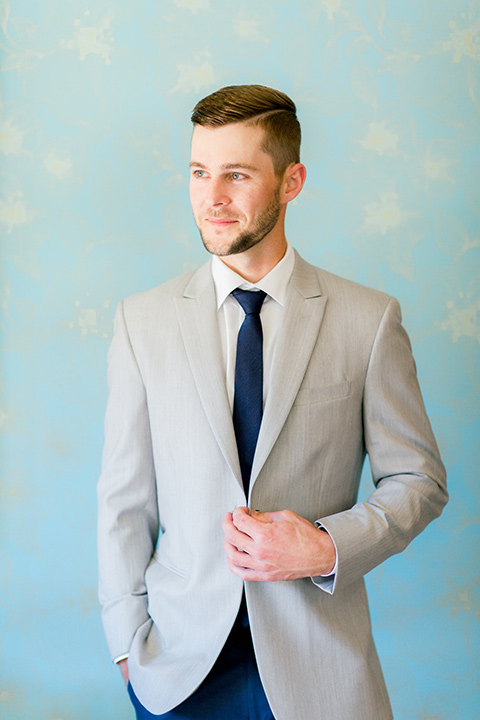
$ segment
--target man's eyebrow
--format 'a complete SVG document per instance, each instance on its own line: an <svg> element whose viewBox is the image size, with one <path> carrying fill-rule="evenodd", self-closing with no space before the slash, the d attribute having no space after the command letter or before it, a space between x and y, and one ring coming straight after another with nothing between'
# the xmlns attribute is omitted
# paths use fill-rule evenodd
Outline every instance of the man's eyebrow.
<svg viewBox="0 0 480 720"><path fill-rule="evenodd" d="M258 168L252 165L245 163L231 163L220 166L222 169L226 170L241 169L248 170L253 172L258 171Z"/></svg>
<svg viewBox="0 0 480 720"><path fill-rule="evenodd" d="M233 170L237 169L242 170L248 170L252 172L257 172L258 168L252 165L239 162L241 163L230 163L221 165L220 168L223 170ZM192 161L188 164L190 168L194 167L207 170L207 168L202 162Z"/></svg>

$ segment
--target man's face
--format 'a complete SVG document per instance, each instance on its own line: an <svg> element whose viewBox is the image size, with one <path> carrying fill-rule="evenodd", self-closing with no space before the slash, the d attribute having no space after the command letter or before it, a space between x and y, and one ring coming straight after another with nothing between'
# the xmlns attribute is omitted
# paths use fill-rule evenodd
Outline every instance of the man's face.
<svg viewBox="0 0 480 720"><path fill-rule="evenodd" d="M206 249L213 254L223 256L241 253L256 245L278 228L282 228L279 178L275 176L272 159L260 147L263 137L263 129L236 123L214 128L210 128L196 125L193 131L190 170L190 196L194 217Z"/></svg>

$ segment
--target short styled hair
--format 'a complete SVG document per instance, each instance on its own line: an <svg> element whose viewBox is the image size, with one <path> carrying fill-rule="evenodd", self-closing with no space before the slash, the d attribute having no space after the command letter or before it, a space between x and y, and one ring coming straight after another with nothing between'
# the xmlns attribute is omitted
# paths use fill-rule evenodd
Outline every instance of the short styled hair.
<svg viewBox="0 0 480 720"><path fill-rule="evenodd" d="M300 153L301 131L294 102L285 94L277 90L259 85L238 85L221 88L198 102L193 111L191 119L194 124L213 128L233 123L242 122L263 128L264 138L261 149L272 157L275 174L281 177L289 165L300 162Z"/></svg>

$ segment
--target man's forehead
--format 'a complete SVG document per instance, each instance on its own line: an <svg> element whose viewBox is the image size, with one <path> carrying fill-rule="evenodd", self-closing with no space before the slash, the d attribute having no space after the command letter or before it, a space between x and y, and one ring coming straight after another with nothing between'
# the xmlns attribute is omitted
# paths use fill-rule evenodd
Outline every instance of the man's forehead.
<svg viewBox="0 0 480 720"><path fill-rule="evenodd" d="M199 166L213 163L226 170L241 166L247 169L256 170L267 163L271 162L271 157L262 149L262 143L264 136L263 128L242 123L233 123L224 126L212 127L195 125L193 130L191 147L192 151L191 160Z"/></svg>

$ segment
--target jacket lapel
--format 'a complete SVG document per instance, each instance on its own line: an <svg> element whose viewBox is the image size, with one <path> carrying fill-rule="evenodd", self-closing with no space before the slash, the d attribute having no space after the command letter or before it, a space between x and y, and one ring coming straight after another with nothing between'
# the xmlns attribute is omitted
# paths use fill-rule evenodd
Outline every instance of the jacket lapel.
<svg viewBox="0 0 480 720"><path fill-rule="evenodd" d="M250 484L251 488L268 457L288 416L304 376L319 333L327 299L321 292L316 270L296 254L295 266L287 291L284 320L277 339L269 393L265 407L254 459ZM187 355L205 413L219 446L239 485L243 487L231 411L227 395L218 328L215 292L211 272L211 265L209 261L196 272L187 286L182 297L178 297L175 302L178 320Z"/></svg>
<svg viewBox="0 0 480 720"><path fill-rule="evenodd" d="M227 394L218 326L214 285L211 273L211 265L209 261L196 272L187 286L182 297L178 297L175 302L178 320L188 359L204 411L220 448L239 484L243 487L230 406Z"/></svg>
<svg viewBox="0 0 480 720"><path fill-rule="evenodd" d="M288 416L304 376L319 333L327 300L326 296L322 295L317 274L314 268L303 260L296 254L295 266L288 288L285 306L285 315L277 341L272 372L271 383L264 411L254 459L250 484L251 489L270 453Z"/></svg>

